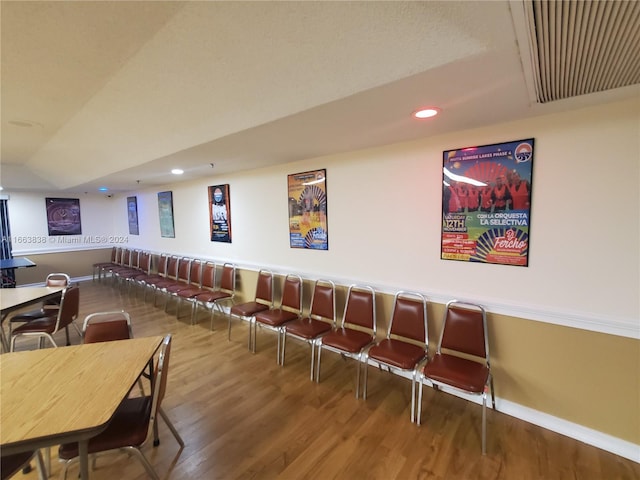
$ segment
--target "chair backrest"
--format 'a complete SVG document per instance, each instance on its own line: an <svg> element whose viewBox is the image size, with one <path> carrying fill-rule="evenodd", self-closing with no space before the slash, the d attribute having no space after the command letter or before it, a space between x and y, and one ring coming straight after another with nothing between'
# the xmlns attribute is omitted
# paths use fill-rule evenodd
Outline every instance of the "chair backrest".
<svg viewBox="0 0 640 480"><path fill-rule="evenodd" d="M335 285L333 281L320 279L315 282L310 308L309 317L318 320L327 321L335 325L336 320Z"/></svg>
<svg viewBox="0 0 640 480"><path fill-rule="evenodd" d="M456 352L483 358L489 363L489 352L486 321L486 314L484 308L478 305L454 300L447 303L445 310L443 325L440 339L436 353L441 353L442 348L448 351Z"/></svg>
<svg viewBox="0 0 640 480"><path fill-rule="evenodd" d="M259 271L258 276L256 288L255 301L261 303L267 304L272 307L273 303L273 274L271 271L263 269Z"/></svg>
<svg viewBox="0 0 640 480"><path fill-rule="evenodd" d="M165 395L169 369L169 363L171 348L171 342L172 338L171 334L167 334L164 338L161 345L159 357L156 366L153 385L153 394L151 410L151 417L148 431L147 438L151 435L154 427L153 425L157 418L162 401Z"/></svg>
<svg viewBox="0 0 640 480"><path fill-rule="evenodd" d="M116 246L112 247L110 259L111 263L115 263L117 260L117 252L118 250Z"/></svg>
<svg viewBox="0 0 640 480"><path fill-rule="evenodd" d="M124 310L119 311L97 312L86 316L82 328L84 343L93 343L118 340L124 340L133 338L130 315Z"/></svg>
<svg viewBox="0 0 640 480"><path fill-rule="evenodd" d="M387 338L394 338L419 344L426 348L428 343L427 303L424 296L416 292L398 291L395 296L393 308L387 336Z"/></svg>
<svg viewBox="0 0 640 480"><path fill-rule="evenodd" d="M79 287L76 285L70 285L63 291L59 310L56 321L56 325L53 333L55 333L61 329L69 325L77 318L79 311Z"/></svg>
<svg viewBox="0 0 640 480"><path fill-rule="evenodd" d="M182 257L178 262L177 274L175 275L176 280L187 283L189 283L190 267L193 260L186 257Z"/></svg>
<svg viewBox="0 0 640 480"><path fill-rule="evenodd" d="M152 257L150 252L144 251L140 253L140 255L138 269L148 275L150 273L151 269L151 261Z"/></svg>
<svg viewBox="0 0 640 480"><path fill-rule="evenodd" d="M45 285L49 287L63 286L64 287L70 285L71 281L70 276L65 273L51 273L46 276Z"/></svg>
<svg viewBox="0 0 640 480"><path fill-rule="evenodd" d="M168 279L169 278L177 279L178 275L179 265L180 261L179 257L175 256L169 256L167 259L167 263L165 275ZM188 275L188 269L187 272Z"/></svg>
<svg viewBox="0 0 640 480"><path fill-rule="evenodd" d="M376 316L375 290L369 286L351 285L348 290L344 314L342 320L342 327L358 327L370 331L375 336L377 327Z"/></svg>
<svg viewBox="0 0 640 480"><path fill-rule="evenodd" d="M133 250L130 254L130 264L131 268L137 269L139 268L140 258L140 250L136 249L137 250Z"/></svg>
<svg viewBox="0 0 640 480"><path fill-rule="evenodd" d="M122 256L123 250L121 247L115 247L116 249L115 258L113 263L120 265L121 263Z"/></svg>
<svg viewBox="0 0 640 480"><path fill-rule="evenodd" d="M197 259L193 259L190 264L189 273L189 284L200 287L202 284L202 266L203 264L201 260Z"/></svg>
<svg viewBox="0 0 640 480"><path fill-rule="evenodd" d="M302 314L303 287L303 282L301 276L294 274L288 274L284 280L281 303L280 308Z"/></svg>
<svg viewBox="0 0 640 480"><path fill-rule="evenodd" d="M159 256L158 260L157 269L157 274L160 276L166 276L167 274L168 262L169 257L167 254L161 253Z"/></svg>
<svg viewBox="0 0 640 480"><path fill-rule="evenodd" d="M207 262L202 264L201 275L201 287L205 289L214 290L216 286L216 264L213 262Z"/></svg>
<svg viewBox="0 0 640 480"><path fill-rule="evenodd" d="M120 264L123 266L128 267L131 265L131 250L127 249L123 249L121 260Z"/></svg>
<svg viewBox="0 0 640 480"><path fill-rule="evenodd" d="M235 265L230 263L225 263L223 266L220 279L220 289L222 292L229 293L233 296L235 295L236 285L236 272Z"/></svg>

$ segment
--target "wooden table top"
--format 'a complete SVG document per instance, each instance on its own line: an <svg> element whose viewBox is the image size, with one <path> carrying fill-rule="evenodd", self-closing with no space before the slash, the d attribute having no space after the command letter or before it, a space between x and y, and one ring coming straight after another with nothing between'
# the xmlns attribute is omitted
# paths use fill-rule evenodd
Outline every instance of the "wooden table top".
<svg viewBox="0 0 640 480"><path fill-rule="evenodd" d="M25 444L69 438L69 434L97 430L107 423L161 344L163 336L156 336L117 341L8 353L0 356L0 446Z"/></svg>
<svg viewBox="0 0 640 480"><path fill-rule="evenodd" d="M0 289L0 310L2 311L15 308L22 305L26 305L30 303L54 294L58 293L65 288L61 286L57 286L55 287L25 287Z"/></svg>

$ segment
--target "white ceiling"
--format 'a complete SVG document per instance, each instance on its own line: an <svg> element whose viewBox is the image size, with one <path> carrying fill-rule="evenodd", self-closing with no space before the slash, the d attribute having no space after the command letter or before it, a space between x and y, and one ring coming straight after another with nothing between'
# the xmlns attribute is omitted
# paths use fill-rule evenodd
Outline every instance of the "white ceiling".
<svg viewBox="0 0 640 480"><path fill-rule="evenodd" d="M94 192L102 185L114 192L164 184L177 181L168 171L176 166L185 170L185 180L399 142L637 96L638 85L544 104L535 104L523 5L521 1L336 2L314 1L288 2L228 2L198 1L8 2L1 1L1 142L0 181L5 190ZM437 105L443 112L435 119L416 121L409 114L422 105Z"/></svg>

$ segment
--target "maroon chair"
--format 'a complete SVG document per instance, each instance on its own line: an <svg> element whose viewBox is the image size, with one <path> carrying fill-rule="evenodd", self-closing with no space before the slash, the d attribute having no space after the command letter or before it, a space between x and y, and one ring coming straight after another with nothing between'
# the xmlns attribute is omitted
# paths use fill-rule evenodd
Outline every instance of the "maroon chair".
<svg viewBox="0 0 640 480"><path fill-rule="evenodd" d="M162 292L165 287L166 286L171 284L177 280L180 259L176 256L167 256L165 270L163 274L159 273L157 277L151 277L146 280L147 285L153 290L153 303L156 307L158 292Z"/></svg>
<svg viewBox="0 0 640 480"><path fill-rule="evenodd" d="M163 341L154 375L153 390L151 396L128 397L119 405L105 430L96 436L91 438L88 443L88 454L108 453L118 451L134 455L143 465L149 476L154 479L159 479L158 475L141 450L149 438L153 436L156 444L157 418L161 416L181 447L184 448L184 442L171 422L162 409L161 405L166 391L171 345L171 335L167 335ZM66 479L69 462L78 460L78 443L62 444L59 449L59 458L66 461L63 467L63 478Z"/></svg>
<svg viewBox="0 0 640 480"><path fill-rule="evenodd" d="M359 398L360 380L360 373L363 356L368 348L375 343L376 333L376 304L375 291L369 286L351 285L348 290L344 313L340 327L333 330L319 339L316 370L316 382L320 381L321 354L323 349L338 353L344 357L352 358L357 360L356 386L355 392L356 398Z"/></svg>
<svg viewBox="0 0 640 480"><path fill-rule="evenodd" d="M151 269L153 269L153 255L151 255L151 264L149 274L142 274L135 277L135 283L144 288L143 301L146 301L146 294L150 289L155 295L155 289L154 282L167 278L167 272L169 255L163 253L159 255L156 269L156 273L151 273Z"/></svg>
<svg viewBox="0 0 640 480"><path fill-rule="evenodd" d="M39 348L43 347L45 338L49 340L54 347L58 347L52 335L65 328L66 334L67 344L70 344L68 326L72 324L78 315L79 309L79 287L76 285L70 285L63 292L60 307L52 316L39 319L21 325L14 329L12 333L10 350L14 352L15 342L18 337L25 336L35 336L39 337Z"/></svg>
<svg viewBox="0 0 640 480"><path fill-rule="evenodd" d="M417 423L421 422L422 393L423 383L428 380L435 389L443 387L470 394L482 396L482 454L486 454L486 408L487 392L491 390L492 408L495 409L495 399L490 364L486 314L484 308L478 305L452 300L446 305L441 335L435 355L426 364L419 379L420 385L418 404Z"/></svg>
<svg viewBox="0 0 640 480"><path fill-rule="evenodd" d="M120 252L120 248L113 246L111 252L110 261L106 262L98 262L93 264L92 280L95 281L97 276L98 280L101 281L102 273L103 269L106 269L118 265L118 256Z"/></svg>
<svg viewBox="0 0 640 480"><path fill-rule="evenodd" d="M176 298L176 318L178 318L178 309L180 301L180 297L178 295L181 291L196 288L200 288L202 285L202 261L198 259L183 259L177 280L175 283L168 285L164 289L167 296L165 304L165 313L168 309L168 303L172 298ZM185 281L184 274L184 269L182 263L183 262L187 263L187 276Z"/></svg>
<svg viewBox="0 0 640 480"><path fill-rule="evenodd" d="M2 456L0 460L0 480L6 480L12 477L24 468L28 466L31 460L35 457L38 475L38 480L45 480L47 476L43 458L40 450L32 451Z"/></svg>
<svg viewBox="0 0 640 480"><path fill-rule="evenodd" d="M371 360L381 369L402 376L410 375L411 383L411 423L415 422L416 385L420 370L428 356L428 340L427 303L425 297L418 293L401 291L396 293L389 326L386 337L368 350L365 360L363 398L366 399L367 391L368 365Z"/></svg>
<svg viewBox="0 0 640 480"><path fill-rule="evenodd" d="M210 329L213 330L213 322L216 311L225 316L223 304L234 301L236 289L236 266L230 263L225 263L222 268L219 287L215 287L215 278L212 282L212 288L210 288L203 283L203 289L191 297L192 305L192 312L191 323L194 325L197 317L197 309L200 305L210 310Z"/></svg>
<svg viewBox="0 0 640 480"><path fill-rule="evenodd" d="M179 318L180 314L180 308L184 300L191 302L193 308L194 297L200 294L214 291L216 287L216 266L214 262L201 262L200 263L199 283L195 285L192 281L190 286L184 289L179 290L176 294L177 301L176 308L176 318ZM193 326L193 309L192 307L191 323Z"/></svg>
<svg viewBox="0 0 640 480"><path fill-rule="evenodd" d="M230 341L232 319L235 318L249 322L250 330L254 319L255 314L261 311L269 309L273 307L273 272L263 269L258 272L255 297L253 301L246 302L232 306L228 316L228 338ZM247 348L252 349L250 341Z"/></svg>
<svg viewBox="0 0 640 480"><path fill-rule="evenodd" d="M283 342L283 353L285 349L286 338L289 337L308 343L311 348L311 358L310 379L314 381L315 352L319 338L332 330L336 325L335 285L331 280L315 280L310 309L308 316L291 321L286 324L285 335ZM284 353L281 364L284 365Z"/></svg>
<svg viewBox="0 0 640 480"><path fill-rule="evenodd" d="M299 319L302 314L303 286L302 278L298 275L293 274L289 274L285 276L280 306L257 312L254 317L253 328L249 328L249 343L252 347L252 352L255 353L257 340L257 329L259 325L261 328L276 332L277 336L277 363L284 366L285 344L284 337L287 323L294 320Z"/></svg>

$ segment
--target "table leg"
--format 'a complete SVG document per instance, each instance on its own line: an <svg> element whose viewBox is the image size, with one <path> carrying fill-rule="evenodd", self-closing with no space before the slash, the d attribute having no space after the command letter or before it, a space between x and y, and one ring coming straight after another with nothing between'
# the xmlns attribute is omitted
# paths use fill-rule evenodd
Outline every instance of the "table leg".
<svg viewBox="0 0 640 480"><path fill-rule="evenodd" d="M89 480L88 457L88 440L78 442L79 452L80 474L80 480Z"/></svg>

